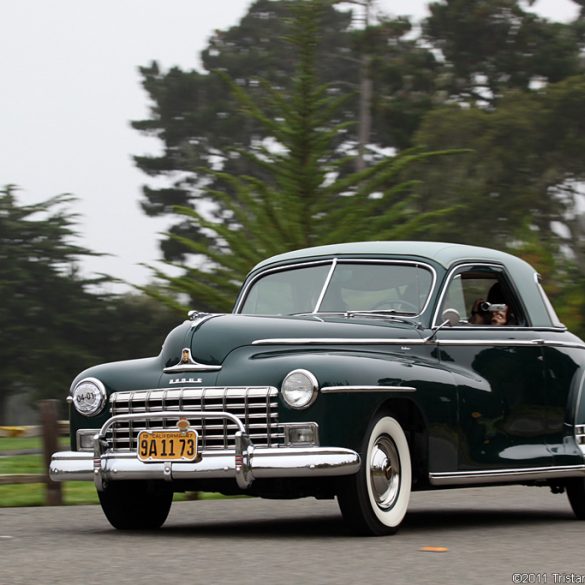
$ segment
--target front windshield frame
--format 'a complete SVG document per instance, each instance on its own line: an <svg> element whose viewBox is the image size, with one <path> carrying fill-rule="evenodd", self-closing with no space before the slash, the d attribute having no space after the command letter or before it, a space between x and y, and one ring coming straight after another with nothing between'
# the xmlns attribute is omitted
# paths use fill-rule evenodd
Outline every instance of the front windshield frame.
<svg viewBox="0 0 585 585"><path fill-rule="evenodd" d="M336 268L341 264L379 264L403 266L410 266L430 271L431 281L424 304L417 314L408 314L408 318L416 318L421 316L427 309L433 297L437 280L437 274L435 268L431 265L422 261L391 259L357 258L335 258L298 263L268 268L261 271L246 282L233 312L237 314L243 314L242 310L255 283L262 278L270 274L314 266L329 266L329 270L325 279L317 301L311 311L303 312L304 315L330 314L345 313L341 311L319 311ZM370 310L362 312L376 314L375 310ZM360 311L354 311L350 309L347 313L360 313ZM260 313L246 313L252 315L260 315ZM277 315L292 315L292 313ZM397 315L402 314L397 311ZM263 314L267 316L272 314Z"/></svg>

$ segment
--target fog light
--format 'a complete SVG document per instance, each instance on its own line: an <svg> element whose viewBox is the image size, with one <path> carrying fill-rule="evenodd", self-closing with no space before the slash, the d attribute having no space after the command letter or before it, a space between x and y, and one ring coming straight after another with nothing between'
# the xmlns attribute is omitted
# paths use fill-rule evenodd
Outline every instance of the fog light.
<svg viewBox="0 0 585 585"><path fill-rule="evenodd" d="M317 423L295 423L293 424L285 424L284 427L285 443L289 446L303 446L312 445L316 446L319 444L318 429Z"/></svg>
<svg viewBox="0 0 585 585"><path fill-rule="evenodd" d="M99 433L99 429L83 429L77 431L77 447L78 451L94 451L95 437Z"/></svg>

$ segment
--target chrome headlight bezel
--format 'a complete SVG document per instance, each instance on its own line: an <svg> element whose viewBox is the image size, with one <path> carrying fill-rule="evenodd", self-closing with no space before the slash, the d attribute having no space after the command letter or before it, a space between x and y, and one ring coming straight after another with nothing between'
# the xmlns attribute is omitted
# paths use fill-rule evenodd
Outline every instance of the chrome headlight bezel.
<svg viewBox="0 0 585 585"><path fill-rule="evenodd" d="M281 387L281 394L286 405L295 410L300 410L308 408L316 399L318 394L319 386L318 380L310 371L302 369L297 369L288 373L283 380Z"/></svg>
<svg viewBox="0 0 585 585"><path fill-rule="evenodd" d="M84 416L94 416L100 413L103 409L106 403L107 397L107 393L104 384L97 378L89 377L81 380L72 387L70 394L70 401L78 413Z"/></svg>

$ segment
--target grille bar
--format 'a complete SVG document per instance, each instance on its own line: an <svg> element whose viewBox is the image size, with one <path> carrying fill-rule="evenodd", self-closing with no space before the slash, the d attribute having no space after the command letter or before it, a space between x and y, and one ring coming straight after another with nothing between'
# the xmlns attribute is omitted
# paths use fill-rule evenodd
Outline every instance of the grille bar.
<svg viewBox="0 0 585 585"><path fill-rule="evenodd" d="M201 388L180 388L147 390L113 393L110 398L110 415L150 413L148 418L116 423L107 432L107 441L112 444L114 450L129 451L136 449L138 433L143 430L162 430L174 428L179 417L168 416L170 411L189 411L188 419L192 427L199 433L202 450L234 449L237 426L233 421L226 420L222 421L209 420L197 415L198 412L221 411L228 412L240 419L255 446L275 447L284 444L284 432L278 421L277 399L278 391L273 387L205 387ZM164 417L151 417L158 412L165 411Z"/></svg>

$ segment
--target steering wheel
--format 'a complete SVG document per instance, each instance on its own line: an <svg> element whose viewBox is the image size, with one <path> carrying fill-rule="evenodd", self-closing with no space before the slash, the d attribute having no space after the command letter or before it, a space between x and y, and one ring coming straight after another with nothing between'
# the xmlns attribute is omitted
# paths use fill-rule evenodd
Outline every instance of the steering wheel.
<svg viewBox="0 0 585 585"><path fill-rule="evenodd" d="M390 310L395 310L398 312L411 312L414 314L419 314L419 308L414 304L404 300L399 299L399 300L388 301L388 300L381 301L374 305L371 310L381 309Z"/></svg>

